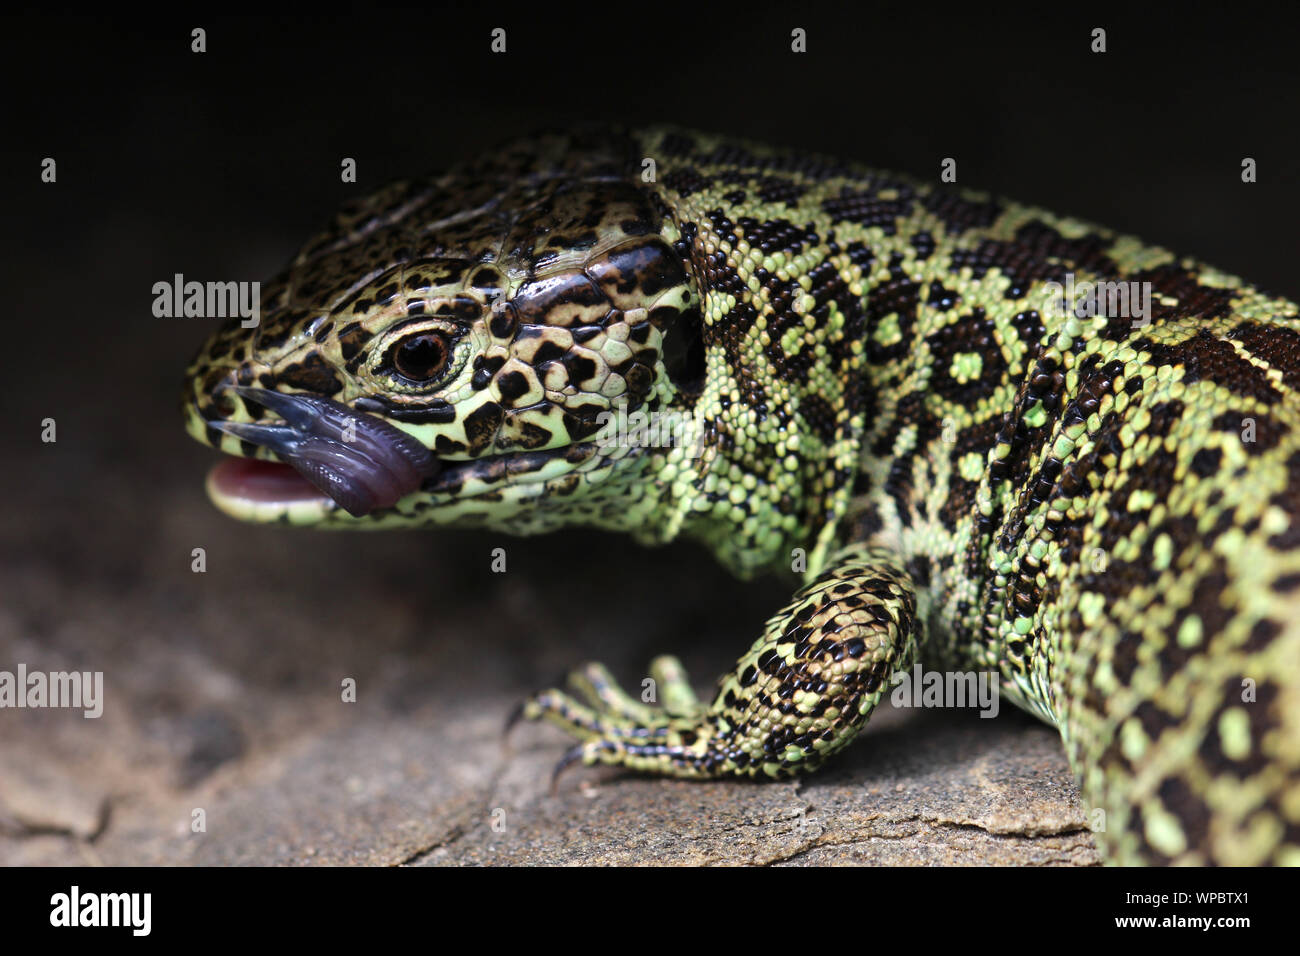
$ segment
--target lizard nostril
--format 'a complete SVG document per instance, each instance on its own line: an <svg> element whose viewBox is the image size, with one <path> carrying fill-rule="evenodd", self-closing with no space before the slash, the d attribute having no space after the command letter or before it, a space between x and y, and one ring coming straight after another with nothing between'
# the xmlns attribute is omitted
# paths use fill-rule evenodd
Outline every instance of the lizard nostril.
<svg viewBox="0 0 1300 956"><path fill-rule="evenodd" d="M227 389L235 383L230 369L217 367L212 369L196 382L195 391L196 404L208 419L215 416L228 417L234 414L237 409L234 394Z"/></svg>
<svg viewBox="0 0 1300 956"><path fill-rule="evenodd" d="M214 415L209 417L219 417L225 419L235 418L239 407L238 403L225 392L221 392L214 395L210 406Z"/></svg>

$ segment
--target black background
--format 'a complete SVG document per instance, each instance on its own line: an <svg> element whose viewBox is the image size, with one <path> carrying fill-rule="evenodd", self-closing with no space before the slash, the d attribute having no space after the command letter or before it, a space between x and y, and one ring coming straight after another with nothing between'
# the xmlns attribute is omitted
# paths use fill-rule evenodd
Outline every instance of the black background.
<svg viewBox="0 0 1300 956"><path fill-rule="evenodd" d="M808 8L611 3L410 10L369 8L330 18L307 12L266 19L190 15L6 20L4 27L3 248L5 359L0 387L6 406L79 415L87 404L110 403L119 410L118 433L173 404L183 363L209 329L201 320L158 320L151 315L152 283L172 277L260 279L272 274L341 201L396 177L436 169L534 129L576 121L639 123L664 121L834 154L932 179L945 156L957 159L960 183L1091 220L1197 257L1272 291L1298 298L1297 79L1292 31L1237 8L1186 8L1175 13L968 14L874 4ZM341 184L338 165L344 156L358 160L359 184ZM1242 185L1239 164L1248 155L1259 163L1259 183ZM49 155L58 161L58 184L40 183L40 161ZM177 426L157 453L171 459L187 440ZM1108 53L1089 53L1092 27L1108 30ZM208 53L191 54L189 30L206 27ZM793 26L808 30L808 53L789 51ZM507 29L507 53L490 53L490 30ZM30 422L9 414L2 427L30 431Z"/></svg>

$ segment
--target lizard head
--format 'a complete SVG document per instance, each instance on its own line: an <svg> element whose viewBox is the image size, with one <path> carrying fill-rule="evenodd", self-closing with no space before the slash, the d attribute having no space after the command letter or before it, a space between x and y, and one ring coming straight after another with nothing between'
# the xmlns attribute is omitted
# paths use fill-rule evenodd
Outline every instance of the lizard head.
<svg viewBox="0 0 1300 956"><path fill-rule="evenodd" d="M206 489L216 506L240 520L340 527L464 524L528 533L574 523L635 526L641 513L658 512L671 482L655 482L653 475L692 453L678 434L656 445L610 438L630 413L686 416L701 385L698 298L683 261L650 197L589 150L581 160L547 159L544 147L526 160L506 153L473 169L423 182L397 184L342 212L327 232L308 243L284 272L264 288L256 326L232 319L199 350L188 371L182 404L189 434L229 455L210 472Z"/></svg>

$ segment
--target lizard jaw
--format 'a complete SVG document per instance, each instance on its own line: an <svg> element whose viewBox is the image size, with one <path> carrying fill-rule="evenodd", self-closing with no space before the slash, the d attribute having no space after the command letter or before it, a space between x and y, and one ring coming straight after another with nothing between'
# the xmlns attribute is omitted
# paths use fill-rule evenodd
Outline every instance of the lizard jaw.
<svg viewBox="0 0 1300 956"><path fill-rule="evenodd" d="M339 526L340 510L358 519L393 507L402 499L419 491L425 495L430 518L443 506L489 494L498 494L507 486L523 487L556 479L598 455L599 445L585 442L552 449L511 451L464 460L438 459L419 441L381 418L319 396L227 385L247 403L256 403L282 417L281 422L234 422L207 418L203 427L230 435L278 458L232 455L215 464L205 480L208 497L219 510L234 518L255 523ZM386 524L390 516L375 515Z"/></svg>
<svg viewBox="0 0 1300 956"><path fill-rule="evenodd" d="M439 472L440 464L430 451L412 437L381 419L317 395L282 393L266 389L232 386L234 393L282 417L280 424L211 421L212 427L274 453L283 463L235 461L220 463L208 477L208 493L223 510L245 511L251 506L302 504L328 510L333 502L356 518L392 506Z"/></svg>
<svg viewBox="0 0 1300 956"><path fill-rule="evenodd" d="M292 524L316 524L339 506L333 499L319 491L289 465L277 462L231 456L224 458L209 470L205 484L208 497L220 511L239 520L261 523L277 520L285 520Z"/></svg>

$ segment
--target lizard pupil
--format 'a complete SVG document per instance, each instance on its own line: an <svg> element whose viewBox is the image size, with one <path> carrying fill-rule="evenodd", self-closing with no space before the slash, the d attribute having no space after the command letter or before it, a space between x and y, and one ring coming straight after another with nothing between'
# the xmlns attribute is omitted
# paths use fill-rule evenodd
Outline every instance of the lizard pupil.
<svg viewBox="0 0 1300 956"><path fill-rule="evenodd" d="M408 338L399 344L394 355L394 364L398 372L404 377L412 381L421 382L433 379L446 367L450 354L450 349L444 337L435 333L426 332Z"/></svg>

